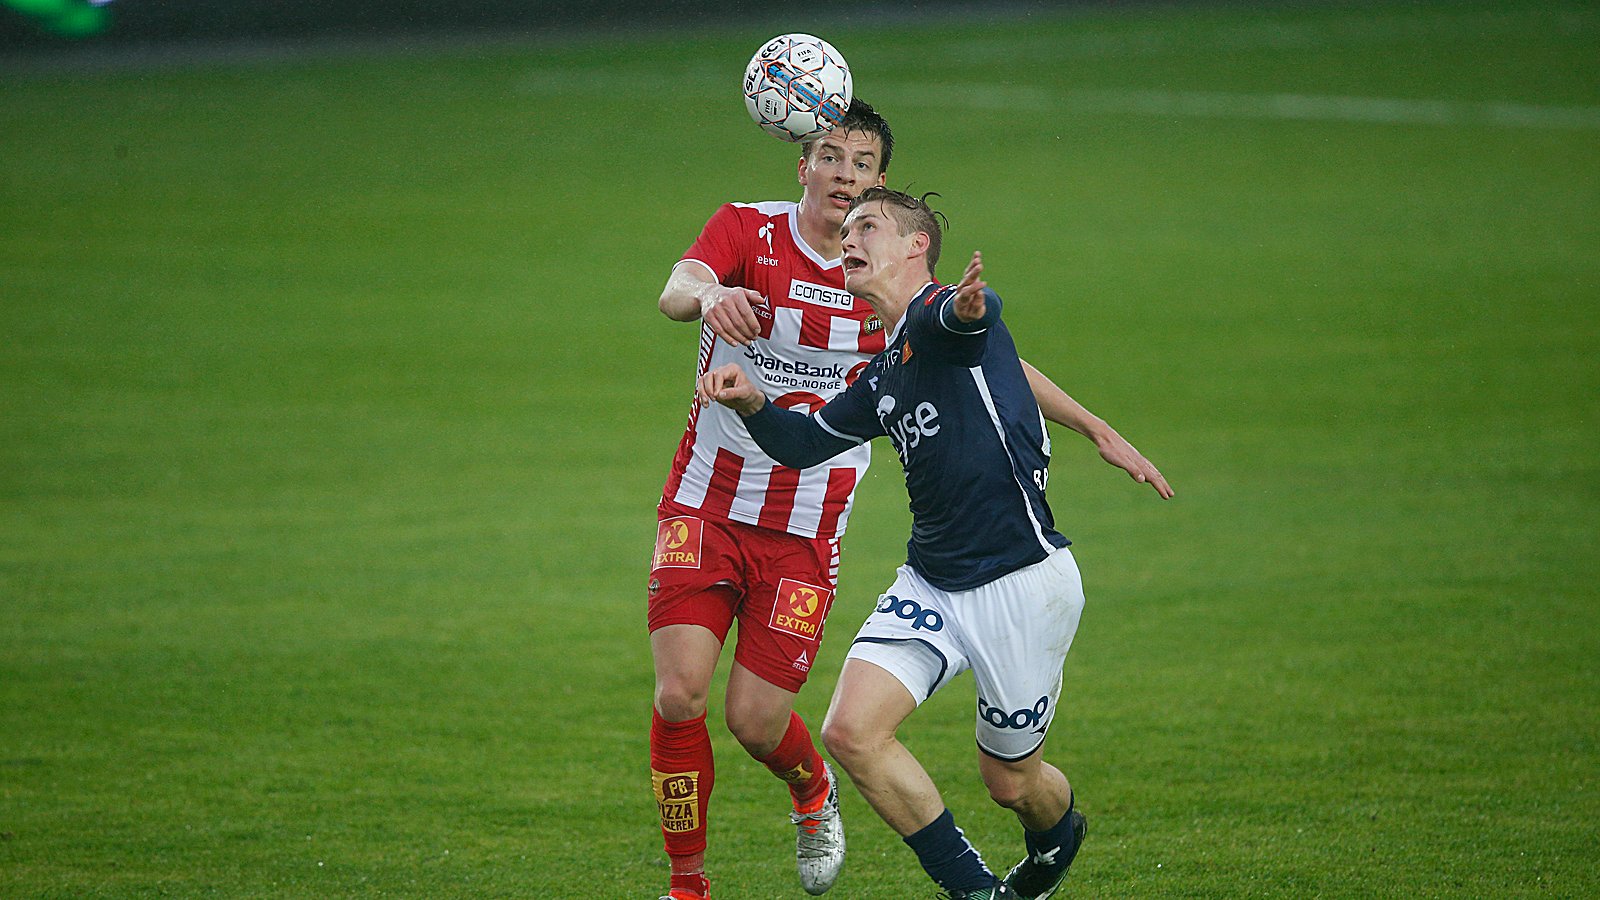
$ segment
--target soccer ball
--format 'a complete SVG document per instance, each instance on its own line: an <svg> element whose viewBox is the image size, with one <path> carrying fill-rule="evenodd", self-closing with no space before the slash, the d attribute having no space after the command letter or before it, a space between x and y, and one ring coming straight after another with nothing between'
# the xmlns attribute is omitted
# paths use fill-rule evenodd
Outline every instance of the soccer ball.
<svg viewBox="0 0 1600 900"><path fill-rule="evenodd" d="M852 99L852 76L844 57L826 41L809 34L793 33L776 37L763 44L749 62L743 80L746 105L753 120L766 132L787 142L805 142L825 135L842 120Z"/></svg>

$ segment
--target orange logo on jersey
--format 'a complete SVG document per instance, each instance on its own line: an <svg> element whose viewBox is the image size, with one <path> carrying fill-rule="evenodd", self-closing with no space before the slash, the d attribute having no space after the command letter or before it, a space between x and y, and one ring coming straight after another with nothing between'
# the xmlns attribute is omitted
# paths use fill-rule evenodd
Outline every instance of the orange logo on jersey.
<svg viewBox="0 0 1600 900"><path fill-rule="evenodd" d="M825 588L787 579L781 579L769 625L774 629L812 640L818 639L834 593Z"/></svg>
<svg viewBox="0 0 1600 900"><path fill-rule="evenodd" d="M698 771L679 773L665 773L652 769L652 781L658 804L663 831L671 833L695 831L701 826L698 808Z"/></svg>
<svg viewBox="0 0 1600 900"><path fill-rule="evenodd" d="M699 568L702 545L703 522L697 518L687 517L676 517L659 523L652 568Z"/></svg>

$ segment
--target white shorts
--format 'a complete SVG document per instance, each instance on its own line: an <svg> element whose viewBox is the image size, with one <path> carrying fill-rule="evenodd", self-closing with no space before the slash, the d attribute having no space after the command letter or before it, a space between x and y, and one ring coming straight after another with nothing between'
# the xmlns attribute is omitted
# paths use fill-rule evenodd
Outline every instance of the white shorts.
<svg viewBox="0 0 1600 900"><path fill-rule="evenodd" d="M950 592L934 587L908 566L899 567L896 579L858 632L847 657L874 663L897 677L919 705L966 669L973 670L977 691L976 741L984 753L1009 762L1025 758L1040 748L1054 715L1061 688L1062 667L1076 632L1084 602L1081 578L1072 553L1063 547L1042 561L969 591Z"/></svg>

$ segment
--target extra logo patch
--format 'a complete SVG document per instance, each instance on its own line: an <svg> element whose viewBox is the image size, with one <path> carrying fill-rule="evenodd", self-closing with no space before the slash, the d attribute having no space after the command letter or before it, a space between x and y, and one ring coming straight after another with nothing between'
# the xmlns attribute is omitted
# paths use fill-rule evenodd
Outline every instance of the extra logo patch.
<svg viewBox="0 0 1600 900"><path fill-rule="evenodd" d="M770 628L809 640L818 640L833 597L833 592L825 588L785 578L781 579L769 624Z"/></svg>
<svg viewBox="0 0 1600 900"><path fill-rule="evenodd" d="M662 828L669 833L691 832L700 829L700 818L698 808L698 771L679 773L664 773L652 769L652 779L654 791L657 798Z"/></svg>
<svg viewBox="0 0 1600 900"><path fill-rule="evenodd" d="M703 522L697 518L684 516L664 520L659 523L652 568L700 568L703 536Z"/></svg>

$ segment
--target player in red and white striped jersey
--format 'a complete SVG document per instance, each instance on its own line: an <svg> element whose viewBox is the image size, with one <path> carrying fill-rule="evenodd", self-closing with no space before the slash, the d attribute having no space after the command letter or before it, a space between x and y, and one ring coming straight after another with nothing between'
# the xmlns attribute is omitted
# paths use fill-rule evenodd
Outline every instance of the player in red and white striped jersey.
<svg viewBox="0 0 1600 900"><path fill-rule="evenodd" d="M836 586L839 547L855 489L869 463L866 445L808 469L779 466L754 443L735 412L715 404L692 408L660 501L656 545L649 582L648 622L656 680L651 741L652 778L672 872L670 900L696 900L709 894L704 871L706 812L714 783L713 757L705 719L707 695L724 642L734 621L741 623L726 692L726 724L745 749L789 785L797 830L797 863L803 888L816 895L830 888L843 862L844 844L834 780L793 703L815 660ZM803 146L797 169L802 198L797 202L731 203L719 208L674 268L659 299L660 310L672 320L702 322L697 376L725 363L738 362L773 404L812 412L842 391L885 344L885 329L870 307L844 291L839 231L852 200L868 187L883 184L894 145L889 125L870 106L856 99L842 124L825 137ZM1104 458L1142 482L1143 457L1042 375L1023 364L1043 415L1094 440Z"/></svg>
<svg viewBox="0 0 1600 900"><path fill-rule="evenodd" d="M721 405L693 406L659 506L659 530L649 584L648 618L656 675L655 707L651 736L652 776L672 872L670 898L688 900L709 895L704 870L706 815L715 772L704 707L718 658L733 621L741 623L726 695L726 724L747 751L789 785L797 830L797 863L803 888L816 895L830 888L843 861L844 845L835 782L793 704L816 656L836 585L839 543L856 485L868 466L868 452L855 453L803 471L778 465L756 446L734 413ZM803 191L799 202L733 203L720 207L673 270L659 300L662 313L677 321L702 320L697 375L738 360L757 376L769 400L786 407L814 410L842 391L885 342L883 326L868 306L844 292L838 232L851 201L869 186L882 184L894 144L889 126L870 106L857 99L838 129L803 147L796 174Z"/></svg>
<svg viewBox="0 0 1600 900"><path fill-rule="evenodd" d="M764 302L754 303L755 337L743 346L718 339L709 326L702 328L700 372L733 362L750 371L771 401L781 407L813 411L844 389L871 356L884 348L885 330L872 310L840 288L840 259L823 259L800 234L800 204L791 202L729 203L717 211L679 265L699 270L721 282L742 284ZM751 441L745 429L721 406L694 407L662 497L676 511L697 511L704 518L750 524L807 537L833 539L843 532L853 491L869 460L867 452L845 454L826 466L800 471L776 464Z"/></svg>

